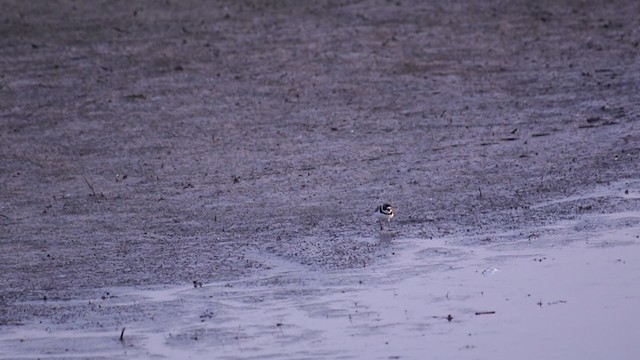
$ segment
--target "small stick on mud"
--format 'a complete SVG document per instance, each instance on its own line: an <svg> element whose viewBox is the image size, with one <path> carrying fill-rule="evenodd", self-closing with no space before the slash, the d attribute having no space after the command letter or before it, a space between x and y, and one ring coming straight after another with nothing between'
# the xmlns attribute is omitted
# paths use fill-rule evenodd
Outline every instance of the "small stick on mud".
<svg viewBox="0 0 640 360"><path fill-rule="evenodd" d="M83 175L83 179L84 179L86 183L89 187L92 192L94 198L97 198L97 196L93 185L89 182L87 178Z"/></svg>
<svg viewBox="0 0 640 360"><path fill-rule="evenodd" d="M483 311L481 312L476 312L475 315L485 315L494 314L497 312L493 311Z"/></svg>
<svg viewBox="0 0 640 360"><path fill-rule="evenodd" d="M123 326L119 340L122 342L124 342L124 333L126 328L124 327Z"/></svg>
<svg viewBox="0 0 640 360"><path fill-rule="evenodd" d="M479 192L479 197L482 198L483 196L481 189L481 187L478 188Z"/></svg>

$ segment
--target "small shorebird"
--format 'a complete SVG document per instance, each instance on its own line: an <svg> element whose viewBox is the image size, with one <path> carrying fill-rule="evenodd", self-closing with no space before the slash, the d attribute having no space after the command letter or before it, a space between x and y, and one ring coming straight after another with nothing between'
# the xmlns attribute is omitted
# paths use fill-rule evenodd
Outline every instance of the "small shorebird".
<svg viewBox="0 0 640 360"><path fill-rule="evenodd" d="M386 219L389 224L394 215L393 209L391 205L387 203L382 204L384 205L379 206L376 208L374 216L380 221L381 230L383 230L383 221Z"/></svg>

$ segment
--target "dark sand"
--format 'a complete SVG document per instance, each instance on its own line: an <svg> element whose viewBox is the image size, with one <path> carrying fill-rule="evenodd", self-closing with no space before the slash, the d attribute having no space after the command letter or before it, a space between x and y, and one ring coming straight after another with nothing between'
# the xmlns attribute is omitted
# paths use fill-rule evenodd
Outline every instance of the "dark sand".
<svg viewBox="0 0 640 360"><path fill-rule="evenodd" d="M0 357L61 356L125 356L117 339L120 327L141 328L135 355L180 357L191 348L192 335L175 341L166 327L193 309L176 308L176 287L192 288L193 280L214 288L239 280L248 291L260 291L262 285L251 282L283 269L301 276L276 298L294 299L287 310L299 309L332 280L358 273L367 278L415 243L454 244L472 250L500 245L551 249L591 234L628 228L627 234L606 241L633 244L638 227L640 139L638 127L640 103L640 3L636 1L545 1L533 4L528 1L437 2L405 1L323 2L312 6L295 1L267 2L4 2L0 16L0 328L6 351ZM165 289L174 295L149 303L133 301L98 308L97 302L147 289ZM370 214L384 200L398 207L391 229L381 232ZM25 336L39 327L69 332L81 340L41 341ZM548 236L544 229L573 221L564 237ZM420 275L407 266L398 266L400 280ZM242 331L231 330L226 335L203 333L205 337L237 339ZM319 349L303 356L334 358L338 346L323 354ZM196 321L226 322L214 310ZM264 356L240 348L228 357ZM449 268L443 264L432 269L445 278ZM313 333L300 332L298 339L313 339ZM602 214L617 214L615 223L605 219ZM101 333L91 342L80 335ZM270 340L254 346L269 350ZM305 281L316 275L330 280Z"/></svg>

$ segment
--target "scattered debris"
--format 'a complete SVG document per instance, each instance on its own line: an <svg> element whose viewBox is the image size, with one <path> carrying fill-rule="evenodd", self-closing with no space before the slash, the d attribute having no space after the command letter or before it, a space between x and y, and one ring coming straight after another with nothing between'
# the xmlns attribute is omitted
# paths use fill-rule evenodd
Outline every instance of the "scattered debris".
<svg viewBox="0 0 640 360"><path fill-rule="evenodd" d="M557 300L559 301L547 302L547 305L549 305L564 304L568 302L565 300Z"/></svg>
<svg viewBox="0 0 640 360"><path fill-rule="evenodd" d="M498 272L498 269L496 268L487 268L482 271L482 275L487 276L493 275L494 273Z"/></svg>
<svg viewBox="0 0 640 360"><path fill-rule="evenodd" d="M144 100L147 98L146 95L142 94L131 94L124 97L128 100Z"/></svg>
<svg viewBox="0 0 640 360"><path fill-rule="evenodd" d="M83 175L83 178L90 189L94 198L98 198L97 197L93 184L90 183L87 178Z"/></svg>
<svg viewBox="0 0 640 360"><path fill-rule="evenodd" d="M475 312L475 315L487 315L494 314L497 312L493 311L482 311L480 312Z"/></svg>
<svg viewBox="0 0 640 360"><path fill-rule="evenodd" d="M185 189L194 188L194 185L193 184L189 182L185 183L186 182L181 182L181 184L180 184L184 190Z"/></svg>

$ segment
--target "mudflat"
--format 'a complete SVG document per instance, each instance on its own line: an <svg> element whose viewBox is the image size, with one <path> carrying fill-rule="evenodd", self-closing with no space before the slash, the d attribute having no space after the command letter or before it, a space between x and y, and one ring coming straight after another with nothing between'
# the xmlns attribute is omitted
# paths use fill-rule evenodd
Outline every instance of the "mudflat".
<svg viewBox="0 0 640 360"><path fill-rule="evenodd" d="M480 251L524 251L503 255L514 260L534 249L545 252L595 235L602 244L626 246L636 255L639 228L640 98L640 4L636 1L490 2L352 1L307 3L296 1L5 2L0 19L0 325L5 357L40 355L98 356L201 356L228 339L227 357L326 358L345 351L339 345L270 353L274 344L267 340L242 347L248 340L289 331L283 350L302 339L314 344L338 324L300 329L310 318L345 319L353 327L353 311L338 308L348 299L325 294L343 294L374 278L376 284L408 283L419 289L424 275L455 279L457 266L491 266L493 255L480 256L482 265L467 261ZM233 321L261 314L260 295L265 288L280 314L250 332ZM209 302L223 297L234 283L252 295L229 299L247 305L219 312ZM394 205L396 214L390 226L381 231L372 213L384 201ZM347 357L392 358L403 354L347 352ZM305 306L324 297L337 303L319 312ZM416 325L401 332L442 333L442 328ZM418 339L402 346L413 355L420 354ZM225 325L225 331L195 328L200 323ZM460 353L442 347L443 358L459 358ZM359 335L377 340L378 329L370 328ZM423 296L445 301L443 290ZM371 296L379 295L380 285L367 285ZM464 310L476 298L462 296ZM124 326L128 346L117 339ZM90 332L92 341L77 342ZM423 258L429 269L416 265ZM621 291L634 281L619 284Z"/></svg>

